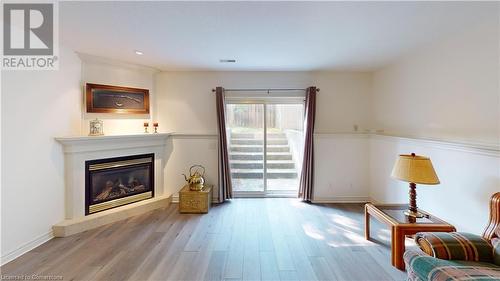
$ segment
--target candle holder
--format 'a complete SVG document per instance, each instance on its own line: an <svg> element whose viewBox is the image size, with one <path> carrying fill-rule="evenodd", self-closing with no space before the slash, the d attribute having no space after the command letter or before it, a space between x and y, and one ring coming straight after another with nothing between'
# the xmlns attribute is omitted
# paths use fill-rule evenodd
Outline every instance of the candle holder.
<svg viewBox="0 0 500 281"><path fill-rule="evenodd" d="M158 131L157 130L159 125L158 122L154 122L153 125L154 129L154 133L158 133Z"/></svg>
<svg viewBox="0 0 500 281"><path fill-rule="evenodd" d="M144 133L150 133L148 131L149 123L148 122L144 122Z"/></svg>

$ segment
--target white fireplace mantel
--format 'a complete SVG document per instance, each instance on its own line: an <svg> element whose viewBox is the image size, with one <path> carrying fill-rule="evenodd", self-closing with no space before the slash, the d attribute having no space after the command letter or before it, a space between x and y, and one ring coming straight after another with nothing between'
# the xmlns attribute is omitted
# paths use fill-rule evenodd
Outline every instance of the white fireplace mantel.
<svg viewBox="0 0 500 281"><path fill-rule="evenodd" d="M167 138L173 133L152 133L148 134L118 135L90 136L80 136L58 137L55 138L58 142L62 144L64 153L73 153L97 151L108 150L113 149L111 150L149 146L149 147L156 146L164 146Z"/></svg>
<svg viewBox="0 0 500 281"><path fill-rule="evenodd" d="M153 133L149 134L123 135L95 136L82 136L60 137L55 138L62 146L65 157L65 221L57 225L68 225L72 222L89 222L89 225L95 225L92 219L103 221L103 217L108 213L116 219L117 210L123 209L125 214L131 214L130 209L136 206L144 206L144 202L138 202L116 208L85 216L85 161L92 160L134 155L154 153L154 198L145 200L146 201L156 202L164 197L164 188L163 173L166 162L165 156L167 141L172 133ZM87 227L79 228L83 230Z"/></svg>

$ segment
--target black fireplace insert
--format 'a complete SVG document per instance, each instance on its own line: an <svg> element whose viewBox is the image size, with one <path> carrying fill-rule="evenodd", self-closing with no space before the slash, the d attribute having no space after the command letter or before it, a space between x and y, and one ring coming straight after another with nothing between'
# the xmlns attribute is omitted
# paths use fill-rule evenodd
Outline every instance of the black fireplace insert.
<svg viewBox="0 0 500 281"><path fill-rule="evenodd" d="M87 215L124 205L154 197L154 154L144 154L121 157L85 161L85 188L85 214Z"/></svg>

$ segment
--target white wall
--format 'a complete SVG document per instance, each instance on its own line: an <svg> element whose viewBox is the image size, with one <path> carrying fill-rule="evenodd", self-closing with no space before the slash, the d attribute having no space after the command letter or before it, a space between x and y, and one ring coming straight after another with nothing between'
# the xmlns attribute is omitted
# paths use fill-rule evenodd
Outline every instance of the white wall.
<svg viewBox="0 0 500 281"><path fill-rule="evenodd" d="M197 135L177 135L172 137L168 140L166 157L168 160L166 164L164 176L165 186L165 191L167 196L172 195L177 196L177 192L182 188L185 183L182 173L189 175L189 167L195 164L203 165L206 170L204 178L208 184L212 184L216 187L218 184L218 175L217 136L212 134L204 135L195 134ZM214 191L213 196L214 201L218 201L218 193Z"/></svg>
<svg viewBox="0 0 500 281"><path fill-rule="evenodd" d="M488 218L488 202L489 196L500 189L500 164L498 156L498 146L500 142L499 120L499 31L498 18L484 19L483 23L449 38L444 39L414 53L409 54L387 67L374 73L373 86L373 112L374 128L383 130L391 135L412 136L445 140L444 145L431 145L426 141L417 139L409 142L401 138L389 137L375 137L370 140L370 194L373 199L383 202L407 202L407 184L388 178L398 153L414 153L430 156L442 184L435 186L417 186L418 202L421 207L452 223L460 230L481 233ZM450 142L469 142L471 145L456 145L465 148L459 151L448 148L457 146ZM482 144L493 146L494 153L476 154L477 150L490 150Z"/></svg>
<svg viewBox="0 0 500 281"><path fill-rule="evenodd" d="M50 238L52 225L64 219L64 169L62 148L54 141L54 136L69 135L76 135L80 134L81 91L79 87L81 64L77 55L61 45L60 52L60 68L56 71L2 71L2 147L2 171L1 222L2 226L1 239L1 251L2 263Z"/></svg>
<svg viewBox="0 0 500 281"><path fill-rule="evenodd" d="M84 95L82 94L82 122L82 134L88 134L89 130L89 121L93 119L98 118L103 120L104 132L106 135L127 134L142 133L144 130L143 124L145 121L150 123L150 133L152 130L152 122L156 116L154 82L154 77L155 69L108 60L87 55L79 54L82 61L82 71L81 82L83 94L86 83L90 83L129 87L149 89L150 95L150 114L112 114L86 113L84 102Z"/></svg>
<svg viewBox="0 0 500 281"><path fill-rule="evenodd" d="M365 134L315 134L314 161L314 202L365 202L370 200L369 195L368 169L369 165L369 135Z"/></svg>
<svg viewBox="0 0 500 281"><path fill-rule="evenodd" d="M228 88L303 88L314 85L322 89L318 95L317 107L316 132L325 133L352 132L354 123L358 125L360 132L368 128L370 121L369 111L371 86L371 73L343 72L163 72L156 75L156 87L159 124L166 124L161 130L193 135L174 138L170 159L167 165L165 177L167 189L176 192L181 188L184 182L180 174L185 173L191 164L206 160L209 182L217 183L217 155L215 134L217 129L214 95L211 90L217 86ZM362 193L368 194L366 165L359 166L353 165L354 170L340 182L335 183L335 186L342 186L342 191L330 193L332 185L319 179L331 177L330 169L318 169L315 177L319 183L315 196L320 200L325 199L355 197ZM318 155L326 151L334 153L329 147L339 148L337 139L324 138L318 145L317 151ZM345 162L344 157L350 157L346 152L341 156L324 158L324 167L341 166ZM359 142L342 142L343 151L357 151L358 146L367 146ZM212 139L205 137L200 139L196 134L212 134ZM368 163L367 158L360 162ZM349 190L351 184L356 187Z"/></svg>
<svg viewBox="0 0 500 281"><path fill-rule="evenodd" d="M499 75L499 27L498 18L487 19L480 25L445 39L433 43L428 47L409 54L389 66L374 73L373 88L373 129L382 129L387 133L392 134L470 142L490 143L497 144L499 135L499 108L500 96L498 91Z"/></svg>

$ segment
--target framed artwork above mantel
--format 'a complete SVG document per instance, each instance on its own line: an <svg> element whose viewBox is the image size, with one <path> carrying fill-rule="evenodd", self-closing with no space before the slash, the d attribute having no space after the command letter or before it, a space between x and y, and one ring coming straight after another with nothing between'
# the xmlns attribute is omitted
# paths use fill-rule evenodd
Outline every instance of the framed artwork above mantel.
<svg viewBox="0 0 500 281"><path fill-rule="evenodd" d="M86 105L87 113L108 113L131 114L149 114L150 110L149 101L149 90L147 89L132 88L128 87L106 85L86 83Z"/></svg>

